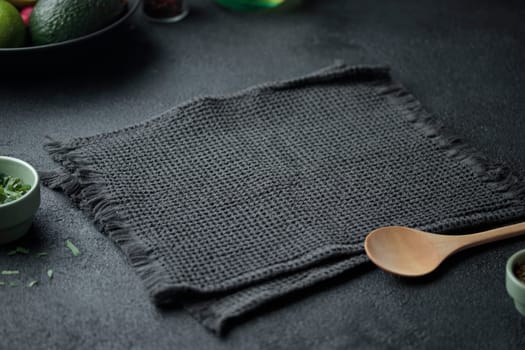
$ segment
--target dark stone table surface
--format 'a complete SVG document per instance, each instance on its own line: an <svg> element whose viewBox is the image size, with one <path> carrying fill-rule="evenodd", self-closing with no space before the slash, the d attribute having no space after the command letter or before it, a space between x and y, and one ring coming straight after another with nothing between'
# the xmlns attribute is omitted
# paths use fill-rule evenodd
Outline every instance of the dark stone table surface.
<svg viewBox="0 0 525 350"><path fill-rule="evenodd" d="M236 13L223 10L209 0L190 1L191 12L183 22L169 25L149 24L138 13L123 28L104 39L76 47L34 55L0 55L0 154L22 158L43 170L55 166L42 148L47 136L62 139L108 131L142 121L194 96L230 92L269 80L288 78L326 66L339 58L353 64L390 64L393 76L402 83L453 132L489 156L525 174L525 3L521 0L511 1L485 0L307 1L292 10L264 14ZM461 253L447 261L438 272L424 279L406 280L386 274L371 265L271 305L230 330L222 339L210 333L182 310L159 310L150 303L143 285L118 248L95 229L88 219L61 195L42 188L42 203L29 236L19 243L34 252L47 251L48 257L6 256L11 247L0 247L0 269L20 269L21 275L13 279L25 284L31 277L41 281L37 287L0 287L0 349L399 349L525 349L525 320L516 311L504 288L504 264L512 253L525 247L525 238L518 238ZM83 253L75 259L63 244L69 237ZM49 282L45 270L54 269L54 278Z"/></svg>

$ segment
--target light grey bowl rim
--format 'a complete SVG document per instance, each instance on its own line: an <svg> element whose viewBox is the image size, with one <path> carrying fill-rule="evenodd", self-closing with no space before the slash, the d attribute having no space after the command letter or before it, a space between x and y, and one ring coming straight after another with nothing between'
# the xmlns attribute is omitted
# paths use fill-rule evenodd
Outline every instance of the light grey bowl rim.
<svg viewBox="0 0 525 350"><path fill-rule="evenodd" d="M519 288L523 288L524 291L525 289L525 282L522 281L517 278L514 273L513 268L514 262L517 258L521 256L525 256L525 249L523 249L516 252L508 258L506 266L506 271L508 278L510 278Z"/></svg>
<svg viewBox="0 0 525 350"><path fill-rule="evenodd" d="M0 156L0 160L6 160L21 164L30 170L33 174L35 179L34 183L31 184L31 189L25 194L19 198L13 201L7 203L1 204L0 205L0 209L15 205L27 197L32 193L37 190L38 185L40 181L40 179L38 173L35 168L25 161L20 159L8 156Z"/></svg>

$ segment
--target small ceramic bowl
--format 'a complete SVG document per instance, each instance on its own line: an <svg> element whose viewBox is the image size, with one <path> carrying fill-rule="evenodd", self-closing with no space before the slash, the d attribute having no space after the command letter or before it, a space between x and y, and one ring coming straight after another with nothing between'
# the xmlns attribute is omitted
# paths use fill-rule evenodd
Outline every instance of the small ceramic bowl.
<svg viewBox="0 0 525 350"><path fill-rule="evenodd" d="M517 252L510 257L507 262L506 267L506 288L509 295L513 298L515 305L516 309L525 317L525 282L520 281L515 275L514 270L519 266L525 264L525 249L524 249Z"/></svg>
<svg viewBox="0 0 525 350"><path fill-rule="evenodd" d="M12 157L0 156L0 173L20 178L23 183L31 185L30 189L27 193L17 200L0 205L0 244L4 244L15 240L26 234L31 226L33 217L37 210L40 204L40 185L38 173L31 165L21 160Z"/></svg>

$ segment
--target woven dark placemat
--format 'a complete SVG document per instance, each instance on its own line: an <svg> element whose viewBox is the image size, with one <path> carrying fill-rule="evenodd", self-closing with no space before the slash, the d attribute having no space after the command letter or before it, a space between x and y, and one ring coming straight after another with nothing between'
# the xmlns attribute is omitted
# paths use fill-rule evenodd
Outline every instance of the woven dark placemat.
<svg viewBox="0 0 525 350"><path fill-rule="evenodd" d="M46 146L54 160L62 165L61 169L42 173L43 182L51 188L63 190L77 205L91 215L98 228L114 240L126 253L144 281L156 304L180 302L201 322L213 331L220 331L226 321L246 313L272 299L330 278L367 261L362 245L366 234L379 226L402 225L438 232L445 232L485 224L495 224L523 217L525 213L525 192L521 179L503 166L489 162L456 139L444 136L439 126L401 86L391 81L385 67L352 67L337 65L298 79L261 85L230 96L198 98L141 124L113 132L63 142L52 142Z"/></svg>

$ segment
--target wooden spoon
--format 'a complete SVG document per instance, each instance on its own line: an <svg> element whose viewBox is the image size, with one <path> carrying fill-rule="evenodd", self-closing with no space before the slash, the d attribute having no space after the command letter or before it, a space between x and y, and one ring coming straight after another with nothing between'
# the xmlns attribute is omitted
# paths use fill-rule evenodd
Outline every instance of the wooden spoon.
<svg viewBox="0 0 525 350"><path fill-rule="evenodd" d="M464 249L487 243L525 234L525 223L520 223L478 233L463 235L446 235L430 233L405 227L397 226L382 227L369 233L365 240L365 250L369 258L378 266L384 270L397 275L412 277L425 275L433 271L449 256Z"/></svg>

